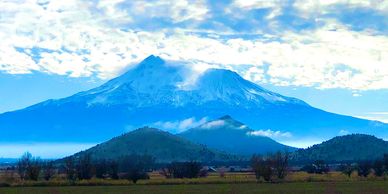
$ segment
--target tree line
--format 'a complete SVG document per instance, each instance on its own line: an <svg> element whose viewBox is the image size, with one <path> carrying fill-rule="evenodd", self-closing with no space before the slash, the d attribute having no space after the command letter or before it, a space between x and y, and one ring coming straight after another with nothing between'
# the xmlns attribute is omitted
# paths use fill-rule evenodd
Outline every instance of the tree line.
<svg viewBox="0 0 388 194"><path fill-rule="evenodd" d="M36 181L40 179L48 181L58 174L64 174L67 180L73 183L78 180L87 180L92 178L107 179L126 179L136 184L138 180L145 179L149 179L149 172L153 171L156 167L155 158L147 155L141 155L133 154L122 157L116 160L93 159L90 154L84 154L66 158L61 161L46 161L33 156L29 153L25 153L18 161L16 166L16 170L21 180L31 180ZM277 152L273 154L263 155L253 155L250 160L250 166L258 181L273 182L282 181L289 173L290 152ZM335 170L341 172L349 177L355 172L361 177L366 177L372 173L379 177L388 174L388 154L376 160L361 161L350 163L339 164ZM186 162L172 162L158 167L159 173L166 178L192 178L205 177L209 174L207 170L200 162L194 161L188 161ZM327 173L332 169L322 160L318 160L310 164L303 166L300 170L308 173L321 174ZM225 173L220 172L221 177Z"/></svg>
<svg viewBox="0 0 388 194"><path fill-rule="evenodd" d="M67 180L72 183L78 180L88 180L93 178L93 177L101 179L111 179L115 180L120 179L126 179L136 184L138 180L145 179L149 179L148 173L152 171L155 165L155 160L152 156L132 154L122 157L116 160L108 160L102 159L94 160L89 153L74 157L68 157L59 162L60 161L46 161L36 157L33 157L30 153L26 153L17 161L16 169L20 179L36 181L40 179L48 181L53 178L57 174L64 174ZM173 162L166 165L160 170L160 174L168 178L194 178L207 176L207 171L205 170L200 162L192 161L186 162Z"/></svg>
<svg viewBox="0 0 388 194"><path fill-rule="evenodd" d="M269 154L265 156L253 155L251 158L251 164L252 170L255 174L257 180L263 180L267 182L281 181L286 177L289 171L289 164L290 154L287 152L278 152L274 154ZM375 176L380 177L388 174L388 154L384 154L381 158L374 160L366 160L350 163L344 163L337 165L334 170L342 173L349 177L355 172L361 177L369 177L367 176L373 173ZM298 171L303 171L312 174L326 174L330 172L330 167L322 160L318 160L310 164L304 166Z"/></svg>
<svg viewBox="0 0 388 194"><path fill-rule="evenodd" d="M383 175L388 175L388 154L384 154L381 158L374 160L363 160L355 162L351 162L343 163L337 166L335 170L341 172L345 175L349 177L355 172L356 172L358 176L363 177L369 177L367 176L373 173L373 174L378 177L385 176ZM329 165L325 163L326 162L322 160L318 160L310 164L305 165L300 171L304 171L308 173L320 174L324 174L329 173L330 169Z"/></svg>

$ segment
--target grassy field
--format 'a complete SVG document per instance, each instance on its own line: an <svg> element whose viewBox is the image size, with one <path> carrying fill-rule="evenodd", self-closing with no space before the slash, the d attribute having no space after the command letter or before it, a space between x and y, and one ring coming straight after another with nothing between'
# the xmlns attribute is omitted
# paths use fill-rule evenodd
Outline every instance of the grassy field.
<svg viewBox="0 0 388 194"><path fill-rule="evenodd" d="M207 178L185 179L167 179L156 172L150 174L150 180L141 180L135 185L131 182L127 180L108 180L96 179L77 181L71 187L69 182L60 177L57 177L50 181L40 181L14 182L8 187L0 187L0 194L103 194L138 194L182 194L186 193L193 194L219 194L224 193L229 194L259 194L263 193L278 194L302 194L306 193L329 194L365 194L372 193L381 194L388 193L388 181L383 177L376 177L372 175L366 178L359 177L354 173L350 178L338 172L331 172L327 174L310 174L303 172L290 173L282 183L269 183L257 182L253 173L226 173L224 177L220 177L218 173L211 173Z"/></svg>
<svg viewBox="0 0 388 194"><path fill-rule="evenodd" d="M306 182L284 183L279 184L259 183L221 184L197 184L161 185L141 185L119 186L78 186L56 187L20 187L0 188L0 193L3 194L90 194L171 194L182 194L186 193L191 194L269 194L308 194L369 194L381 194L388 193L388 184L384 181L352 181L348 182Z"/></svg>

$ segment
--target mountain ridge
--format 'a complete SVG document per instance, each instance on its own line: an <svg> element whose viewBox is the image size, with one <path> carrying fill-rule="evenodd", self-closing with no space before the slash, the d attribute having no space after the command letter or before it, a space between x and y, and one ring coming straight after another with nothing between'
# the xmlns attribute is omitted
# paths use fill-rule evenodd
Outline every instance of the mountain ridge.
<svg viewBox="0 0 388 194"><path fill-rule="evenodd" d="M352 133L366 133L384 137L388 137L388 124L377 122L331 113L312 107L300 100L283 96L267 90L256 84L244 79L236 73L229 70L217 70L211 69L200 75L193 82L191 75L191 70L187 68L188 64L182 64L178 62L165 61L159 57L151 56L122 75L107 82L99 87L64 98L56 100L48 100L17 111L0 114L0 130L2 134L0 142L10 142L14 143L27 141L46 142L89 142L93 143L105 141L112 137L145 125L152 125L159 122L169 122L182 121L192 118L198 119L205 118L213 119L225 115L230 115L234 118L257 130L269 130L292 134L287 140L296 140L300 141L304 138L319 137L326 139L336 136L340 131L345 129ZM173 128L162 128L172 132L179 129Z"/></svg>

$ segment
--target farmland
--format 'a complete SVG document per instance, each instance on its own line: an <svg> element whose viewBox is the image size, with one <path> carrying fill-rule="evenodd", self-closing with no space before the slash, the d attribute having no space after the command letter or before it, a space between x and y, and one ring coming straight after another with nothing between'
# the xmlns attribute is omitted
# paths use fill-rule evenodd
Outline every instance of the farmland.
<svg viewBox="0 0 388 194"><path fill-rule="evenodd" d="M256 194L265 193L279 194L284 193L290 194L313 193L331 193L347 193L351 194L358 193L362 194L367 193L388 193L388 183L384 177L376 177L372 175L366 178L358 177L355 172L350 178L338 172L331 172L327 174L310 174L303 172L298 172L290 173L284 181L280 183L271 183L257 182L253 173L226 173L224 177L220 177L218 173L210 173L208 177L203 178L185 179L167 179L155 172L150 174L150 180L140 180L136 185L126 180L107 180L95 179L78 181L71 185L65 180L60 177L57 177L50 181L20 182L15 183L9 187L4 187L0 188L0 193L11 194L22 194L26 193L31 194L83 194L92 193L94 194L119 193L144 194L148 193L157 194L176 194L185 193L202 194L211 193L213 194L222 193Z"/></svg>

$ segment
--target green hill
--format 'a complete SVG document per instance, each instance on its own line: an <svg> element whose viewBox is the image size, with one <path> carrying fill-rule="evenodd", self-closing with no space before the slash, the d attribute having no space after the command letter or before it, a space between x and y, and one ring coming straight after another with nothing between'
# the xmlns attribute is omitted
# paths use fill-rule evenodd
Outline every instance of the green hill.
<svg viewBox="0 0 388 194"><path fill-rule="evenodd" d="M193 160L205 162L216 161L223 161L233 159L233 157L227 154L220 152L211 150L202 145L196 144L182 138L161 130L153 128L144 127L114 138L104 143L102 143L85 151L75 154L76 157L85 154L91 154L93 159L117 159L123 156L133 154L137 154L141 155L146 154L155 157L157 162L186 161Z"/></svg>
<svg viewBox="0 0 388 194"><path fill-rule="evenodd" d="M351 135L339 136L324 142L320 144L315 145L306 149L301 149L295 152L293 156L293 160L298 161L310 161L321 160L334 162L349 161L368 160L372 160L377 158L381 158L383 154L388 153L388 142L370 135L356 134Z"/></svg>

